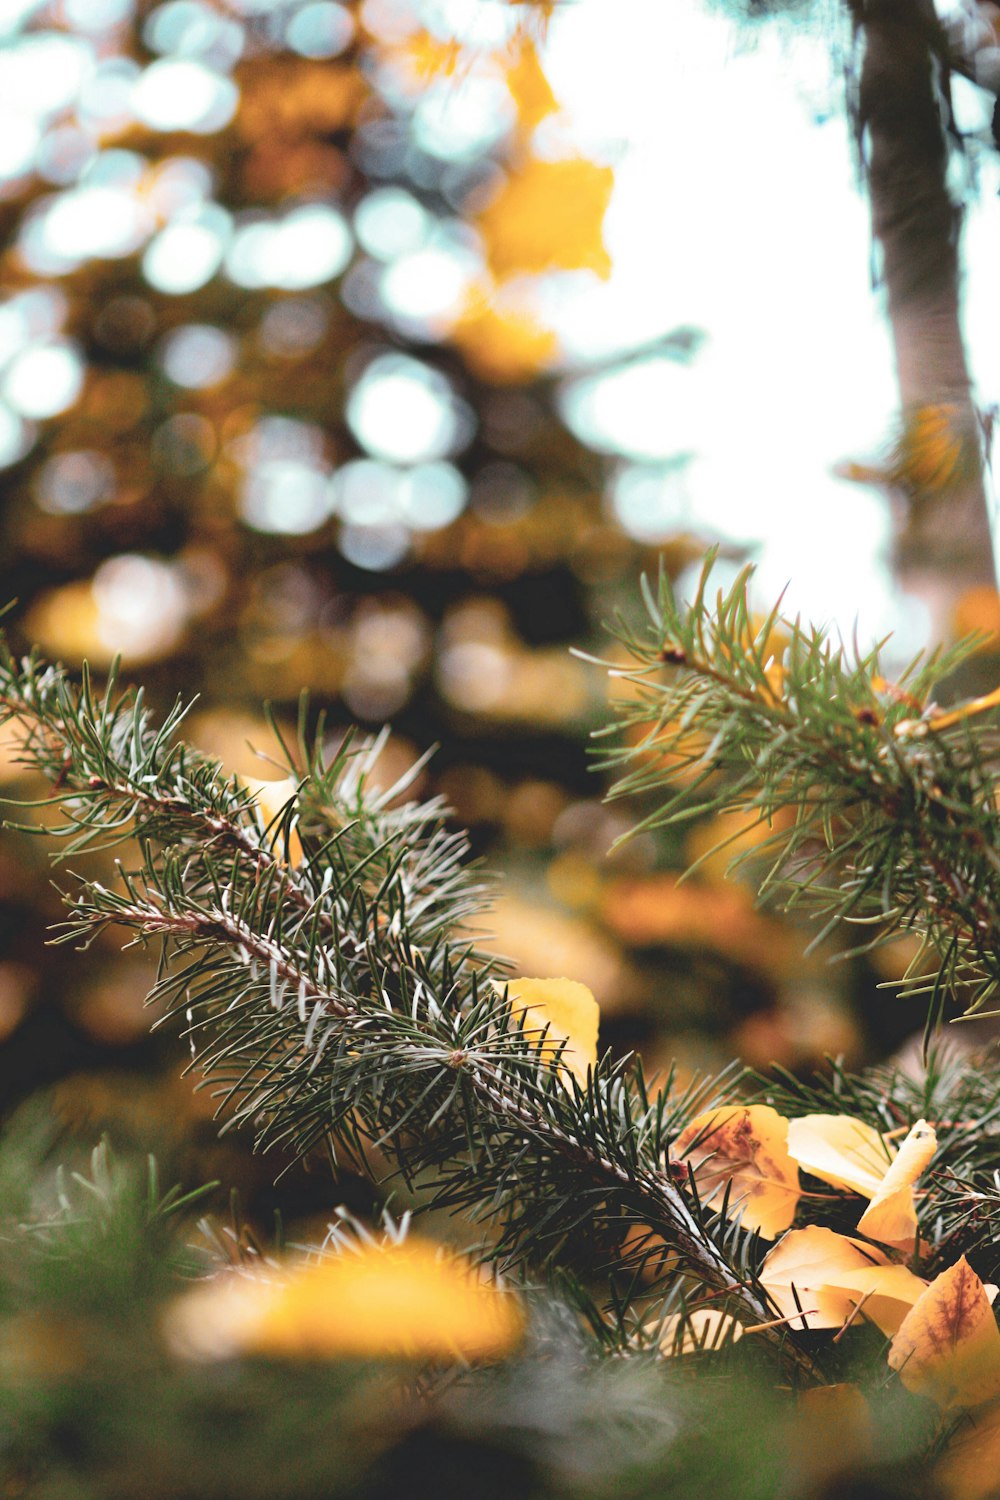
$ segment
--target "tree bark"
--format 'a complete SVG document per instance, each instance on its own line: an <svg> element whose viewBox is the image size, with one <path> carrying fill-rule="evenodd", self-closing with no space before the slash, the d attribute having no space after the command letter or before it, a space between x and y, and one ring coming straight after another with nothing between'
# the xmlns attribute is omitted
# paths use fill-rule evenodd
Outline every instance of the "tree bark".
<svg viewBox="0 0 1000 1500"><path fill-rule="evenodd" d="M954 603L970 587L995 584L996 577L979 424L960 324L959 240L961 215L947 188L948 146L935 47L938 25L933 0L856 0L852 8L861 27L864 47L859 99L874 236L880 251L904 427L921 408L948 407L955 431L965 439L965 461L954 484L935 494L910 485L908 513L897 538L897 565L904 588L922 598L930 609L936 636L951 635Z"/></svg>

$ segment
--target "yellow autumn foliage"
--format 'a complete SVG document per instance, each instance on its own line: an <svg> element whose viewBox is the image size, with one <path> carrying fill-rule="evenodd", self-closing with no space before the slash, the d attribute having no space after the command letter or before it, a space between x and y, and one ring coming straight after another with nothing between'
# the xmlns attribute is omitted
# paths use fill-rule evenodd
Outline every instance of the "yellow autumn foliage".
<svg viewBox="0 0 1000 1500"><path fill-rule="evenodd" d="M967 480L978 466L979 450L977 438L963 409L949 402L918 407L909 413L893 456L890 478L916 495L943 496Z"/></svg>
<svg viewBox="0 0 1000 1500"><path fill-rule="evenodd" d="M916 1394L926 1396L943 1408L973 1407L1000 1396L1000 1334L985 1285L963 1257L934 1279L914 1305L894 1337L889 1352L889 1365L899 1373L902 1383Z"/></svg>
<svg viewBox="0 0 1000 1500"><path fill-rule="evenodd" d="M932 1160L937 1147L935 1128L921 1119L913 1126L897 1152L887 1138L869 1126L849 1116L809 1115L789 1122L789 1152L804 1170L842 1190L855 1192L872 1200L858 1223L860 1232L900 1250L912 1251L916 1244L917 1226L913 1185Z"/></svg>
<svg viewBox="0 0 1000 1500"><path fill-rule="evenodd" d="M800 1422L794 1431L791 1457L798 1472L820 1481L876 1461L878 1432L871 1408L859 1387L849 1382L809 1388L798 1393L796 1407Z"/></svg>
<svg viewBox="0 0 1000 1500"><path fill-rule="evenodd" d="M530 132L545 118L556 111L559 106L541 64L534 39L522 31L512 43L512 55L506 69L506 82L517 107L519 124L523 130Z"/></svg>
<svg viewBox="0 0 1000 1500"><path fill-rule="evenodd" d="M586 1085L588 1072L596 1068L599 1021L599 1007L590 989L580 982L564 978L550 979L516 978L505 985L511 1006L511 1016L529 1040L537 1039L539 1054L551 1066L558 1053L561 1066L567 1068L582 1085Z"/></svg>
<svg viewBox="0 0 1000 1500"><path fill-rule="evenodd" d="M245 139L270 138L279 135L286 139L339 131L353 124L363 104L370 96L370 86L360 70L352 65L293 58L271 59L267 68L248 70L241 81L241 96L236 125Z"/></svg>
<svg viewBox="0 0 1000 1500"><path fill-rule="evenodd" d="M265 1276L229 1271L195 1287L171 1305L165 1321L166 1340L175 1353L202 1360L224 1359L247 1354L298 1360L345 1358L426 1360L488 1360L502 1357L518 1346L524 1330L524 1315L517 1297L488 1282L472 1264L429 1241L413 1237L399 1244L366 1245L322 1259L290 1261Z"/></svg>
<svg viewBox="0 0 1000 1500"><path fill-rule="evenodd" d="M493 293L481 288L470 291L457 321L450 334L450 341L460 350L472 372L491 384L508 385L523 383L534 379L550 365L558 353L558 340L554 331L541 324L524 306L505 296L503 287Z"/></svg>
<svg viewBox="0 0 1000 1500"><path fill-rule="evenodd" d="M454 38L440 38L425 29L419 29L406 39L400 50L404 62L414 85L424 85L437 79L455 77L465 50L460 41Z"/></svg>
<svg viewBox="0 0 1000 1500"><path fill-rule="evenodd" d="M954 606L952 617L952 634L958 639L975 634L985 635L989 638L978 649L995 652L1000 634L1000 593L993 585L975 585L961 594Z"/></svg>
<svg viewBox="0 0 1000 1500"><path fill-rule="evenodd" d="M768 1105L723 1108L699 1115L680 1133L672 1149L672 1159L687 1164L702 1200L715 1209L721 1206L729 1192L729 1213L741 1213L743 1228L758 1231L765 1238L772 1239L792 1224L800 1195L798 1169L787 1148L788 1120Z"/></svg>
<svg viewBox="0 0 1000 1500"><path fill-rule="evenodd" d="M892 1147L886 1138L866 1123L845 1115L812 1114L793 1119L788 1124L788 1150L803 1170L838 1189L871 1198L877 1192L892 1159Z"/></svg>
<svg viewBox="0 0 1000 1500"><path fill-rule="evenodd" d="M931 1162L937 1148L936 1131L926 1122L920 1119L910 1130L892 1161L868 1208L859 1220L858 1227L861 1232L883 1243L908 1252L916 1248L917 1224L913 1185Z"/></svg>
<svg viewBox="0 0 1000 1500"><path fill-rule="evenodd" d="M603 239L603 224L614 182L613 170L580 157L550 161L530 156L508 176L494 198L480 214L477 221L491 272L499 281L522 274L540 274L551 271L588 269L605 279L611 274L611 260Z"/></svg>
<svg viewBox="0 0 1000 1500"><path fill-rule="evenodd" d="M934 1472L935 1480L946 1500L996 1500L1000 1470L1000 1398L971 1412L951 1438Z"/></svg>
<svg viewBox="0 0 1000 1500"><path fill-rule="evenodd" d="M895 1333L910 1309L926 1289L926 1283L903 1266L891 1264L879 1249L821 1226L809 1226L786 1233L765 1258L760 1271L761 1283L782 1316L789 1318L792 1328L839 1328L854 1315L875 1323L887 1336Z"/></svg>

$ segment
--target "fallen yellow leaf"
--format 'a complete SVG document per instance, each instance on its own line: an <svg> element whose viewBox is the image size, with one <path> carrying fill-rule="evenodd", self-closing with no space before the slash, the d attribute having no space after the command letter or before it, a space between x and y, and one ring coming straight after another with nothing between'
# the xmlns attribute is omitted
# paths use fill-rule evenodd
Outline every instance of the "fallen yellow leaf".
<svg viewBox="0 0 1000 1500"><path fill-rule="evenodd" d="M912 1185L928 1166L937 1148L936 1131L921 1119L911 1129L890 1165L880 1186L858 1224L858 1229L872 1238L906 1252L913 1252L917 1239L917 1219Z"/></svg>
<svg viewBox="0 0 1000 1500"><path fill-rule="evenodd" d="M927 1283L904 1266L895 1263L841 1271L831 1283L844 1292L859 1312L860 1317L875 1324L886 1337L894 1336L910 1310L926 1289Z"/></svg>
<svg viewBox="0 0 1000 1500"><path fill-rule="evenodd" d="M334 1358L499 1359L516 1347L523 1333L524 1317L519 1300L485 1280L472 1264L430 1242L412 1237L400 1244L367 1245L317 1261L291 1261L265 1278L232 1271L213 1278L180 1297L168 1311L164 1331L174 1351L195 1359L222 1359L245 1353L296 1359Z"/></svg>
<svg viewBox="0 0 1000 1500"><path fill-rule="evenodd" d="M293 777L270 781L244 776L243 783L253 797L262 819L265 829L281 817L289 802L297 796L298 784ZM287 863L293 867L301 864L304 857L303 847L295 824L297 819L293 817L287 840ZM282 863L286 863L284 843L279 826L271 830L270 841L277 857Z"/></svg>
<svg viewBox="0 0 1000 1500"><path fill-rule="evenodd" d="M888 1141L868 1124L849 1116L814 1114L789 1120L788 1151L803 1170L837 1188L871 1198L879 1191L892 1159L892 1149Z"/></svg>
<svg viewBox="0 0 1000 1500"><path fill-rule="evenodd" d="M760 1282L781 1315L793 1319L792 1327L817 1329L840 1327L851 1314L861 1296L852 1286L843 1284L845 1278L887 1268L887 1258L878 1249L824 1227L808 1226L785 1234L765 1257L760 1270Z"/></svg>
<svg viewBox="0 0 1000 1500"><path fill-rule="evenodd" d="M934 1279L903 1321L892 1342L888 1361L909 1391L932 1398L940 1407L975 1406L1000 1395L1000 1335L986 1289L963 1255L956 1264Z"/></svg>
<svg viewBox="0 0 1000 1500"><path fill-rule="evenodd" d="M603 222L614 183L613 170L582 158L549 161L531 157L508 178L477 220L491 270L499 281L522 274L539 274L554 270L588 269L605 279L610 275L611 261L603 239Z"/></svg>
<svg viewBox="0 0 1000 1500"><path fill-rule="evenodd" d="M744 1332L742 1325L730 1315L716 1309L695 1309L686 1314L672 1314L664 1320L659 1343L660 1351L669 1357L715 1350L739 1340Z"/></svg>
<svg viewBox="0 0 1000 1500"><path fill-rule="evenodd" d="M752 1105L743 1107L725 1108L698 1115L679 1135L671 1152L675 1160L687 1161L702 1199L711 1207L720 1207L729 1188L729 1212L741 1212L743 1228L758 1231L769 1240L791 1225L800 1195L798 1171L787 1150L788 1121L770 1106Z"/></svg>
<svg viewBox="0 0 1000 1500"><path fill-rule="evenodd" d="M599 1021L599 1007L590 989L580 982L564 978L552 979L516 978L505 985L511 1006L511 1017L519 1023L528 1039L539 1038L536 1044L546 1062L552 1063L561 1046L560 1063L569 1069L581 1084L585 1087L589 1070L596 1070Z"/></svg>

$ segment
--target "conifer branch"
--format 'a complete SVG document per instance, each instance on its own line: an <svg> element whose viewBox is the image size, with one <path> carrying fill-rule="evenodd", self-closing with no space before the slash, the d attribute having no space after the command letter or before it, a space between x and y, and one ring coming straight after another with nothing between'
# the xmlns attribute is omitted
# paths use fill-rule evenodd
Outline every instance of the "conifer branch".
<svg viewBox="0 0 1000 1500"><path fill-rule="evenodd" d="M627 1232L640 1229L672 1252L668 1284L706 1290L747 1324L769 1323L773 1311L756 1280L757 1242L726 1215L705 1210L692 1189L674 1181L667 1161L670 1143L697 1112L734 1098L732 1076L681 1095L648 1092L640 1072L603 1062L583 1086L514 1021L503 983L504 965L479 955L460 927L485 907L484 889L468 866L466 839L451 829L441 802L396 804L403 787L376 792L368 777L379 746L324 749L322 726L311 739L302 731L290 767L296 786L279 818L266 827L245 787L178 738L185 711L179 705L156 728L141 697L110 685L98 698L87 674L76 688L61 670L0 654L0 716L19 727L22 760L51 781L59 820L40 831L65 840L63 855L135 841L141 854L135 868L118 861L116 883L79 878L61 940L86 944L109 924L162 947L160 974L150 999L182 1017L198 1070L215 1086L232 1122L249 1124L261 1149L276 1145L300 1154L319 1148L364 1164L375 1147L404 1180L430 1190L432 1201L492 1223L500 1263L603 1276L636 1288L649 1256L620 1254ZM812 1359L781 1326L760 1334L804 1380L813 1377ZM611 1293L622 1348L629 1344L629 1287ZM289 864L293 826L302 844L301 862Z"/></svg>
<svg viewBox="0 0 1000 1500"><path fill-rule="evenodd" d="M878 648L852 659L822 632L782 618L779 605L763 620L753 618L747 598L750 568L712 606L706 598L710 558L692 606L681 606L664 574L656 592L645 586L646 628L620 630L631 662L612 668L631 688L607 734L627 738L603 754L604 763L623 771L613 795L647 798L654 805L639 827L659 827L739 809L771 831L752 857L769 858L758 887L789 909L803 909L822 922L817 942L842 921L874 925L867 947L907 931L922 938L921 956L903 983L908 994L930 994L933 1021L949 992L960 991L969 1013L982 1010L996 992L1000 974L1000 827L995 800L1000 740L986 712L999 701L996 694L945 713L933 702L932 691L975 643L918 659L892 684L881 675Z"/></svg>

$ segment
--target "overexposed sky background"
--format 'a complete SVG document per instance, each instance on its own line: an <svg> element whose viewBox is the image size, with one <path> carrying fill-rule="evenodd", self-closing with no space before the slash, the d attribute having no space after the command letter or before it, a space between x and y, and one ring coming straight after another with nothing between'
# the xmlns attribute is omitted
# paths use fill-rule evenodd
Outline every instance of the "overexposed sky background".
<svg viewBox="0 0 1000 1500"><path fill-rule="evenodd" d="M615 267L608 285L579 287L579 308L564 307L566 341L587 356L688 323L705 331L706 344L688 369L660 360L632 370L584 402L594 435L626 440L637 457L691 449L699 455L669 502L699 523L737 540L757 542L762 600L789 583L789 606L868 636L895 628L901 649L919 642L926 625L920 610L899 600L887 566L888 516L881 494L834 477L838 461L875 458L892 422L896 398L890 342L878 292L872 290L868 209L859 188L836 53L838 9L832 5L810 25L766 22L740 28L722 9L697 0L580 0L555 9L546 64L557 94L571 107L584 141L616 162L617 180L606 232ZM968 341L982 405L1000 399L996 257L1000 236L999 173L995 157L979 164L979 186L965 230ZM958 79L955 104L967 129L988 124L987 97Z"/></svg>

